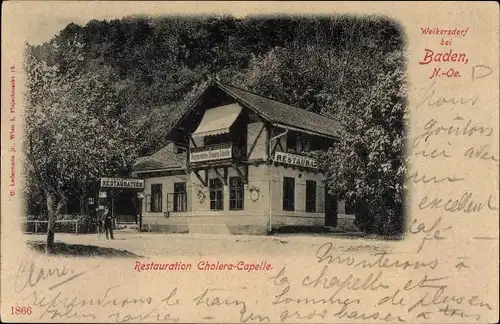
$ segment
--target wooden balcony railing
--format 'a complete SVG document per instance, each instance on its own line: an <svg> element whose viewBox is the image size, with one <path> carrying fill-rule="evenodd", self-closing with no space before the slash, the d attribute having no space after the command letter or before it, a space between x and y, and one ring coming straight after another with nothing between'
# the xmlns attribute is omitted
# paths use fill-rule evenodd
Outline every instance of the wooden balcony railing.
<svg viewBox="0 0 500 324"><path fill-rule="evenodd" d="M209 145L190 149L190 156L189 158L191 163L210 161L222 160L231 159L242 159L245 155L245 151L244 147L231 143L225 143L223 144Z"/></svg>

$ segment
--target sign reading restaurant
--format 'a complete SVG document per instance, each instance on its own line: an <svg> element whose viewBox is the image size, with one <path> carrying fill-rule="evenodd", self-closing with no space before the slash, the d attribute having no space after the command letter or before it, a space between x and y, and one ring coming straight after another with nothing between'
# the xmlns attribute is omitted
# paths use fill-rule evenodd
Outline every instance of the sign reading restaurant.
<svg viewBox="0 0 500 324"><path fill-rule="evenodd" d="M311 168L317 168L317 163L316 159L309 157L294 154L276 151L274 157L274 161L287 164Z"/></svg>
<svg viewBox="0 0 500 324"><path fill-rule="evenodd" d="M113 178L101 178L100 181L101 187L116 188L124 188L143 189L144 187L144 180L142 179L133 179Z"/></svg>

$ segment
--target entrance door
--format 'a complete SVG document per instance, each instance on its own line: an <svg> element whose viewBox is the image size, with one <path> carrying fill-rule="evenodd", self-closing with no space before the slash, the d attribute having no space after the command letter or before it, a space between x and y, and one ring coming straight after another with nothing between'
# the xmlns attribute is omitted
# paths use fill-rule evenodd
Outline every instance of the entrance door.
<svg viewBox="0 0 500 324"><path fill-rule="evenodd" d="M329 191L327 187L325 187L325 226L337 227L337 198L336 196L329 193L327 192Z"/></svg>
<svg viewBox="0 0 500 324"><path fill-rule="evenodd" d="M137 199L137 195L136 191L127 190L123 190L120 192L117 191L113 197L113 208L114 214L116 218L117 223L136 223L137 208L137 204L136 199Z"/></svg>

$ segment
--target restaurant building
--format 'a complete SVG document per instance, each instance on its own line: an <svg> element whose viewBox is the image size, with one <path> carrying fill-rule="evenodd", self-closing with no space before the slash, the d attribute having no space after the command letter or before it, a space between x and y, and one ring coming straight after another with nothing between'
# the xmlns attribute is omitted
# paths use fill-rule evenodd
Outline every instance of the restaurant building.
<svg viewBox="0 0 500 324"><path fill-rule="evenodd" d="M324 182L324 175L317 169L317 161L307 154L315 150L326 150L337 142L338 123L329 118L258 95L214 80L177 122L168 135L169 144L152 155L139 158L134 165L134 177L144 179L144 188L141 217L142 230L169 232L181 232L249 234L265 233L283 226L295 225L308 226L337 226L339 205L334 197L329 195ZM353 217L342 215L340 222Z"/></svg>

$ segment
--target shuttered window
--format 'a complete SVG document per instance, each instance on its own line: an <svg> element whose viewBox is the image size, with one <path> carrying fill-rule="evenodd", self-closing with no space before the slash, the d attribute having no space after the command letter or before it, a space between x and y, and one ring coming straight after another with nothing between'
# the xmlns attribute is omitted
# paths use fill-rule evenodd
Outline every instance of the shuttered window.
<svg viewBox="0 0 500 324"><path fill-rule="evenodd" d="M230 205L230 210L240 210L244 209L244 191L243 182L241 178L239 177L230 177L229 181L230 199L229 201Z"/></svg>
<svg viewBox="0 0 500 324"><path fill-rule="evenodd" d="M162 184L151 184L151 199L150 204L151 202L151 206L150 208L151 212L161 212L162 210Z"/></svg>
<svg viewBox="0 0 500 324"><path fill-rule="evenodd" d="M223 210L223 186L222 181L218 178L214 178L216 179L210 179L209 187L210 191L210 209L213 210Z"/></svg>

